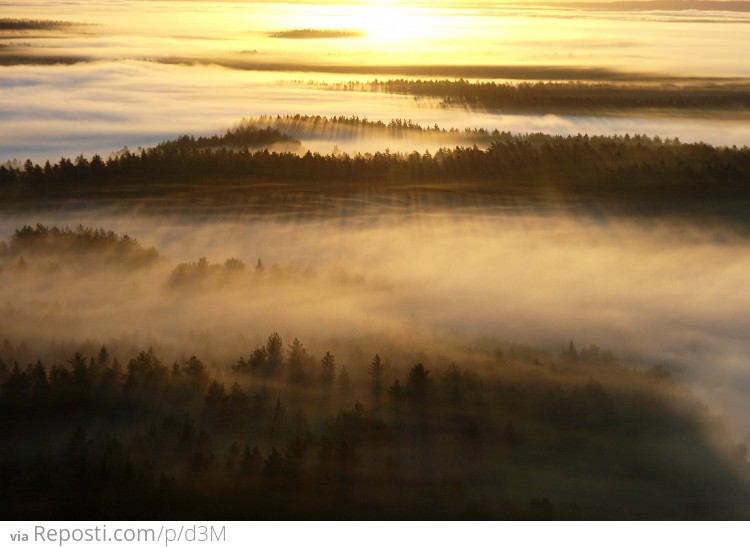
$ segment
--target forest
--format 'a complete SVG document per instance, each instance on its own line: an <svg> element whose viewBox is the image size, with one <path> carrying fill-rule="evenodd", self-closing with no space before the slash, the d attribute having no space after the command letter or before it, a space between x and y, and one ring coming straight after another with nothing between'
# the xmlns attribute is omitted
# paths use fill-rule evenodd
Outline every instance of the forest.
<svg viewBox="0 0 750 547"><path fill-rule="evenodd" d="M185 136L134 152L126 149L105 159L95 154L90 160L82 155L40 165L28 160L21 165L0 165L0 193L7 204L40 204L68 199L100 200L155 196L173 197L199 195L229 202L262 200L265 206L280 205L301 193L311 195L374 193L393 194L427 193L450 204L464 205L478 199L490 202L526 201L538 205L566 206L584 203L612 212L623 211L634 214L676 214L687 210L702 214L723 214L738 220L747 218L750 172L750 149L721 147L641 135L599 136L555 136L537 133L520 135L494 130L425 128L407 120L394 120L387 124L363 119L296 116L276 119L262 118L263 127L248 119L222 136L200 137ZM351 135L359 131L371 135L453 139L474 144L421 152L330 153L302 152L300 140L315 135ZM283 183L268 193L268 186ZM274 146L288 147L281 150L268 150Z"/></svg>
<svg viewBox="0 0 750 547"><path fill-rule="evenodd" d="M710 112L715 115L728 111L735 116L747 116L750 109L750 89L745 82L732 80L723 81L659 83L628 83L573 81L524 81L516 83L499 83L494 81L472 82L464 79L440 80L402 79L362 82L354 81L341 84L330 84L331 88L352 91L364 91L439 98L444 107L465 107L513 112L547 113L600 113L632 115L633 111L660 110L670 114Z"/></svg>
<svg viewBox="0 0 750 547"><path fill-rule="evenodd" d="M597 345L577 347L573 340L556 352L492 339L475 340L470 351L431 343L432 350L422 351L420 338L347 341L314 350L295 337L273 332L231 357L165 356L171 350L115 342L37 343L5 338L0 349L0 502L7 519L439 519L745 519L750 512L748 448L734 441L724 423L660 365L631 368ZM130 237L99 228L19 227L0 248L3 283L36 276L55 285L66 270L90 287L105 270L126 283L132 273L152 269L167 259ZM213 299L229 285L240 287L251 298L253 285L272 292L282 269L265 267L261 260L251 268L235 258L220 264L201 259L159 269L161 290L189 298L198 291ZM286 282L301 283L305 273L286 270Z"/></svg>
<svg viewBox="0 0 750 547"><path fill-rule="evenodd" d="M6 518L205 519L457 519L583 519L746 518L750 509L747 448L734 442L718 419L660 365L638 371L623 365L610 353L594 345L578 348L573 341L555 353L531 347L487 340L454 360L445 355L403 351L388 343L374 353L353 345L346 354L309 350L301 340L272 333L231 360L207 362L194 355L168 361L154 348L108 347L91 339L67 356L52 354L33 360L34 349L7 338L0 349L0 420L4 432L0 460L0 504ZM55 258L60 269L76 268L84 276L90 262L121 272L150 266L160 256L131 238L100 229L38 226L18 229L2 247L3 276L7 281ZM203 260L176 265L163 286L172 291L219 274L262 284L263 263L249 269L235 259L220 265Z"/></svg>
<svg viewBox="0 0 750 547"><path fill-rule="evenodd" d="M36 224L17 227L0 246L1 316L0 401L0 506L9 519L733 519L750 516L750 465L746 448L722 416L705 404L658 359L622 359L591 341L557 346L472 334L471 327L420 327L416 316L406 316L421 294L408 276L428 268L460 269L449 248L421 265L380 254L381 268L360 258L308 267L293 258L313 240L297 237L287 264L246 258L266 228L256 227L244 256L175 258L132 237L104 227ZM161 216L174 201L196 215L223 201L231 212L251 202L262 219L287 211L300 234L328 241L331 223L344 222L343 203L362 194L371 206L379 194L410 195L406 208L428 195L424 213L448 215L448 231L459 227L449 211L466 204L515 202L531 205L583 203L626 216L668 213L746 222L750 151L639 135L570 137L423 126L412 121L298 115L247 119L222 134L204 137L184 135L149 148L37 164L31 161L0 166L0 190L7 206L39 211L75 203L94 207L134 205ZM329 135L461 143L435 152L305 153L305 141ZM545 314L529 300L506 308L486 286L482 299L496 298L490 317L512 324ZM450 306L439 291L423 293L429 315ZM543 221L553 234L582 229L550 217ZM322 213L327 205L333 218L306 225L300 212ZM519 245L514 239L487 236L492 246ZM523 268L523 259L511 258L499 272ZM452 286L458 296L468 294L465 279ZM372 246L375 228L365 226L361 233ZM584 235L595 249L598 235L589 228ZM468 321L454 304L457 325ZM482 309L467 299L470 317ZM399 246L385 226L382 238ZM637 279L654 275L635 269Z"/></svg>
<svg viewBox="0 0 750 547"><path fill-rule="evenodd" d="M257 534L264 520L493 521L750 520L750 336L750 80L747 54L750 0L565 1L545 4L458 0L449 2L148 0L103 2L28 0L0 13L0 504L12 538L24 538L18 521L256 521L253 541L281 542L290 526L269 525L267 538ZM412 534L375 522L380 536L336 524L319 535L325 543L423 541L463 542L481 528L470 524L456 537L429 523ZM504 543L532 540L500 522L482 537ZM610 541L585 524L573 526L572 541Z"/></svg>
<svg viewBox="0 0 750 547"><path fill-rule="evenodd" d="M0 18L0 31L18 31L41 30L52 30L63 29L74 25L74 23L58 20L36 19L12 18Z"/></svg>

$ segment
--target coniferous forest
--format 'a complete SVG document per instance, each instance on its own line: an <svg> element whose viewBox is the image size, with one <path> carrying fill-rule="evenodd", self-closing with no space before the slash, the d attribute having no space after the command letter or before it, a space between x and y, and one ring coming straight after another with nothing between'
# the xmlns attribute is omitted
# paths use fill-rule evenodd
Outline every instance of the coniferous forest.
<svg viewBox="0 0 750 547"><path fill-rule="evenodd" d="M0 420L0 534L12 525L11 541L25 541L27 526L19 521L495 520L745 520L750 518L750 139L750 0L683 0L515 2L330 0L278 1L139 0L132 2L0 1ZM366 541L464 542L481 528L466 527L453 537L431 523L412 536L378 523L364 534ZM362 530L340 526L319 536L330 544L362 541ZM271 525L267 538L253 525L243 543L282 542L287 526ZM503 529L485 537L524 543ZM582 544L587 529L576 526L569 538ZM548 530L534 523L520 532Z"/></svg>
<svg viewBox="0 0 750 547"><path fill-rule="evenodd" d="M461 78L452 80L402 79L366 82L352 81L333 87L350 91L360 90L374 92L439 98L444 106L469 106L475 108L485 108L516 112L609 112L660 111L676 115L710 111L718 115L729 112L737 116L746 116L750 108L750 93L744 82L729 81L720 83L704 83L700 81L687 83L646 81L636 84L630 83L571 81L542 81L511 83L499 83L494 81L472 82Z"/></svg>
<svg viewBox="0 0 750 547"><path fill-rule="evenodd" d="M113 203L119 200L167 197L174 203L189 196L199 196L204 202L286 212L306 206L310 199L361 195L406 197L424 194L448 207L482 204L525 203L536 206L593 206L609 213L650 214L679 214L683 212L746 219L749 198L750 152L746 147L719 147L643 135L603 136L578 135L565 137L536 134L523 135L479 129L449 130L423 126L407 120L394 120L387 124L356 118L330 118L298 115L244 121L221 136L204 137L184 136L135 152L125 149L105 159L100 156L67 158L41 165L28 160L21 165L0 165L0 191L5 203L14 206L63 203L67 200L85 203ZM434 154L427 152L321 153L303 150L299 139L331 134L347 137L362 133L369 138L384 138L399 142L418 137L427 142L458 142L454 147L442 146ZM300 194L308 198L289 206Z"/></svg>
<svg viewBox="0 0 750 547"><path fill-rule="evenodd" d="M33 349L6 339L0 352L1 418L4 432L0 473L4 514L11 518L203 518L222 519L293 518L485 518L496 519L745 518L749 492L741 480L749 471L745 446L733 442L710 411L659 366L639 371L622 366L612 354L594 345L578 348L573 341L556 353L484 339L459 356L417 354L407 341L383 340L383 348L367 352L356 346L343 355L329 351L314 354L300 340L273 333L255 346L247 346L236 358L207 363L196 354L169 361L154 348L110 347L90 340L68 356L62 344L32 362ZM127 236L99 229L38 226L18 229L3 248L3 277L42 275L50 282L65 269L85 277L92 264L118 278L152 267L164 257ZM204 260L177 264L161 282L163 292L181 291L185 299L197 287L209 295L231 284L273 290L278 282L261 262L251 269L235 258L218 265Z"/></svg>
<svg viewBox="0 0 750 547"><path fill-rule="evenodd" d="M746 518L750 509L748 450L718 415L656 359L623 365L613 353L590 342L537 346L466 332L426 331L418 327L339 334L303 304L310 299L335 306L370 295L388 300L394 282L346 264L325 272L296 265L194 257L180 262L126 234L94 226L39 225L17 227L0 246L0 271L7 299L0 356L1 504L6 518L135 519L667 519ZM150 216L177 209L193 214L279 214L295 223L316 214L336 218L361 195L369 205L396 195L397 215L426 199L417 214L513 203L515 207L573 211L579 202L625 218L669 219L687 211L710 222L731 220L742 232L747 208L750 154L746 148L722 148L643 136L571 137L423 127L411 121L373 122L358 118L293 116L246 120L224 134L207 137L183 136L134 153L126 149L104 159L99 156L0 167L0 187L7 206L47 210L140 204ZM319 134L364 132L371 137L443 139L458 145L435 152L301 153L301 139ZM320 323L311 343L293 330L294 319L301 325ZM127 333L134 316L146 331ZM256 302L258 307L236 308L235 302Z"/></svg>

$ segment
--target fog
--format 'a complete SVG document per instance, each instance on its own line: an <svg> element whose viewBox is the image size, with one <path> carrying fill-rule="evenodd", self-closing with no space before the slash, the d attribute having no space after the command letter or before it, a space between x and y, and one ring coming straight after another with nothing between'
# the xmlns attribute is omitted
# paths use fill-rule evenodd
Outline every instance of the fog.
<svg viewBox="0 0 750 547"><path fill-rule="evenodd" d="M695 10L646 7L640 10L603 11L582 6L551 7L517 4L458 2L439 5L417 2L399 6L393 3L330 2L284 3L137 1L113 3L35 2L2 2L15 17L59 20L90 25L61 34L32 34L32 48L100 58L118 59L254 51L263 59L307 60L326 59L335 63L378 64L434 63L460 64L470 57L472 64L509 64L551 62L565 66L589 66L674 72L684 74L746 74L748 61L741 56L728 56L718 65L712 51L736 47L745 40L748 15L742 11L707 10L705 5ZM302 29L357 32L346 39L299 40L274 38L273 34ZM605 47L591 48L580 43L581 35ZM700 25L701 33L690 32L691 25ZM169 24L165 25L161 17L168 12ZM20 42L24 33L9 36Z"/></svg>
<svg viewBox="0 0 750 547"><path fill-rule="evenodd" d="M35 2L0 2L13 17L70 23L31 30L0 29L1 94L0 99L0 161L30 158L35 161L96 153L105 156L124 147L149 146L184 133L201 134L223 131L245 116L297 114L356 115L374 120L411 119L422 124L462 128L470 126L519 132L542 131L558 134L644 133L728 146L750 144L750 129L742 121L712 116L673 119L664 117L516 115L438 108L438 101L330 91L299 85L298 81L335 82L370 79L367 66L378 67L377 78L389 78L382 67L451 67L450 78L473 73L479 67L527 67L540 78L559 72L577 80L594 74L639 74L643 77L744 77L750 68L746 56L732 54L747 46L747 13L742 11L637 11L625 5L620 13L583 7L550 9L482 3L453 3L443 6L350 3L136 2L113 3ZM333 142L326 138L305 144L315 150L375 151L383 142ZM330 38L301 39L273 37L304 29ZM357 75L314 72L327 67L336 71L345 66L356 68ZM179 57L187 63L175 65L154 62ZM221 68L213 62L232 67L252 66L253 70ZM404 151L423 143L404 144Z"/></svg>
<svg viewBox="0 0 750 547"><path fill-rule="evenodd" d="M354 344L373 352L389 347L436 353L459 359L484 336L502 343L528 344L558 353L572 340L578 345L595 344L614 353L625 364L642 369L660 363L699 392L712 407L726 414L738 435L748 436L746 387L750 381L747 309L750 301L748 237L716 227L699 229L691 224L520 213L490 214L477 211L449 215L436 211L323 218L316 220L241 218L217 220L188 217L158 218L92 210L88 212L4 215L0 229L7 240L14 229L28 223L100 226L137 237L144 246L155 246L163 258L147 266L114 265L97 256L30 254L3 258L0 291L0 333L16 347L25 342L29 360L79 348L83 342L107 343L127 359L131 351L152 345L171 358L195 353L218 366L227 366L272 332L305 340L315 352ZM242 260L247 268L239 273L207 268L182 279L174 273L178 262L195 262L202 257L222 265L228 257ZM254 270L259 257L265 269Z"/></svg>
<svg viewBox="0 0 750 547"><path fill-rule="evenodd" d="M279 84L277 75L236 71L215 67L200 68L130 61L117 63L100 63L69 66L23 66L5 67L1 76L6 92L0 98L0 117L4 130L0 136L1 161L30 158L37 162L97 153L104 157L126 146L132 149L153 145L181 134L210 135L234 126L241 118L263 115L307 114L359 116L373 120L410 119L426 126L436 124L446 128L480 127L521 133L538 131L555 134L578 134L641 133L679 138L684 142L702 141L720 145L750 145L750 129L744 121L714 117L692 118L625 117L497 114L490 112L439 108L436 100L416 100L403 96L326 90L302 85ZM453 144L449 142L428 143L417 141L386 142L379 138L336 138L332 135L320 135L303 143L304 147L329 154L336 145L341 151L364 152L385 149L409 151Z"/></svg>
<svg viewBox="0 0 750 547"><path fill-rule="evenodd" d="M576 140L571 146L505 147L497 167L474 150L462 150L434 177L432 158L377 156L345 161L338 153L437 151L440 147L488 146L492 132L607 135L631 133L727 146L750 145L746 96L716 104L712 89L747 89L749 2L657 1L600 3L398 2L141 0L0 2L0 161L19 169L2 170L0 216L0 416L0 508L13 519L144 519L382 518L645 519L747 518L749 474L750 394L750 229L742 215L747 151L710 150L644 139ZM566 99L511 110L460 95L450 100L351 90L377 78L457 78L496 82L549 81L665 89L704 101L597 103L600 108L565 109ZM272 141L271 150L332 153L335 158L232 154L213 145L241 146ZM272 127L296 140L269 131L228 133L224 139L181 139L138 157L137 151L183 135L220 135L239 124ZM107 167L97 158L42 167L46 159L113 156Z"/></svg>

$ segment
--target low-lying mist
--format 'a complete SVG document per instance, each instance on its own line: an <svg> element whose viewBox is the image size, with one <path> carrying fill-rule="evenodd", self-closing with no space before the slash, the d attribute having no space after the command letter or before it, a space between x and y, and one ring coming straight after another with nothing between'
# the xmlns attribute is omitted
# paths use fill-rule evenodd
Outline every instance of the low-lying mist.
<svg viewBox="0 0 750 547"><path fill-rule="evenodd" d="M641 134L677 137L684 142L705 142L721 146L750 145L750 130L745 122L713 114L694 118L611 115L590 116L568 115L553 112L530 115L489 112L480 108L442 108L438 99L324 89L288 81L326 81L322 74L284 73L281 83L279 73L239 71L212 66L163 65L142 61L127 60L116 62L97 62L77 65L9 66L4 68L0 81L12 100L0 101L0 117L4 130L0 136L0 164L15 158L22 162L28 157L37 162L97 153L105 158L124 147L150 146L182 134L209 134L226 131L242 118L272 117L314 112L326 116L354 116L387 123L393 119L411 120L425 127L482 128L516 133L541 132L558 135L593 134ZM348 152L376 152L388 147L393 151L430 150L432 154L441 146L453 146L456 140L413 138L395 139L387 135L347 135L318 133L303 139L303 148L328 154L335 149ZM340 75L341 80L357 79L349 75Z"/></svg>
<svg viewBox="0 0 750 547"><path fill-rule="evenodd" d="M227 367L274 331L286 338L299 337L317 354L345 347L344 362L355 344L367 354L390 347L395 361L411 359L402 350L440 353L452 360L494 344L529 344L559 353L572 340L578 345L595 344L613 352L624 364L641 368L659 363L696 388L713 408L727 413L737 433L748 435L746 387L750 381L746 365L749 352L747 310L750 301L748 238L735 232L684 223L521 213L493 214L468 211L464 215L429 213L310 219L157 217L97 211L6 215L0 224L6 242L24 224L101 226L137 238L143 246L157 249L146 259L11 245L0 261L0 337L8 339L15 350L10 357L21 360L66 356L84 343L105 344L124 359L151 344L169 360L196 354L210 363Z"/></svg>

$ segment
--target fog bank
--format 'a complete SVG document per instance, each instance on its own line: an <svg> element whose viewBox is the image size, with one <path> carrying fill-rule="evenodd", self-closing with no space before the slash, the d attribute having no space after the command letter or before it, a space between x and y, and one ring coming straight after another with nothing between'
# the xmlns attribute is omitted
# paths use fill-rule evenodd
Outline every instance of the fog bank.
<svg viewBox="0 0 750 547"><path fill-rule="evenodd" d="M0 304L4 310L0 333L17 344L26 341L31 349L46 348L51 341L132 339L134 344L157 343L170 353L199 353L221 364L231 356L235 358L274 331L325 347L325 340L351 338L361 341L407 339L410 345L454 355L471 348L478 335L499 341L540 346L556 353L572 340L578 345L596 344L615 353L624 363L638 367L660 363L697 388L712 406L730 414L731 423L744 434L748 433L746 388L750 383L747 307L750 303L748 238L719 228L705 229L683 224L525 214L426 214L298 221L246 218L218 221L177 217L163 219L96 212L5 216L0 225L6 240L14 228L29 223L103 226L138 238L144 246L155 246L163 258L149 266L122 269L87 258L25 254L22 270L17 256L3 258ZM241 259L246 269L234 277L217 265L176 280L175 267L181 262L194 264L202 257L222 266L227 258ZM260 257L264 271L253 269Z"/></svg>

